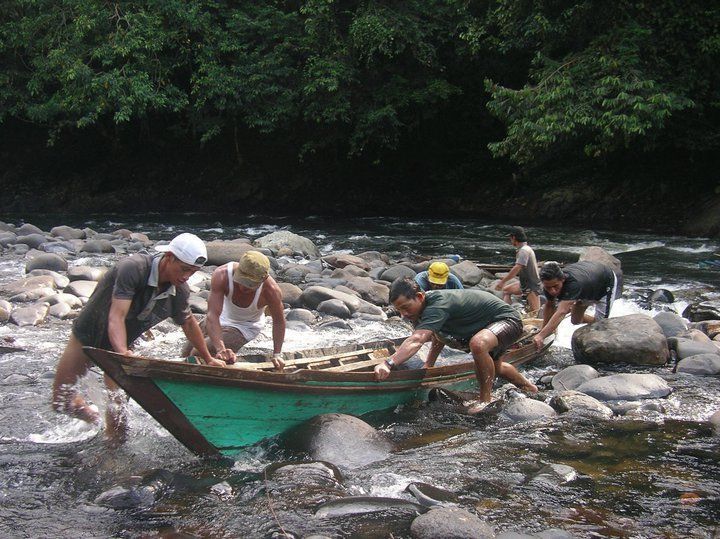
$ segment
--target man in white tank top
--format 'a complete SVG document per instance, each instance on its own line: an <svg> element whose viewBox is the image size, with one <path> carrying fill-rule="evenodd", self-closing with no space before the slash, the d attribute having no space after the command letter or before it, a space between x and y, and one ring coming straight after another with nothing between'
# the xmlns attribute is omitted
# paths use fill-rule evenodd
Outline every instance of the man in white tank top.
<svg viewBox="0 0 720 539"><path fill-rule="evenodd" d="M207 316L203 328L207 336L207 345L213 355L231 365L236 359L236 352L260 333L265 325L265 309L267 308L273 321L273 363L277 369L282 370L284 366L281 354L285 331L285 322L281 291L276 281L269 275L270 265L268 258L258 251L248 251L242 255L238 262L231 262L216 268L212 275ZM189 342L184 349L185 356L191 353Z"/></svg>

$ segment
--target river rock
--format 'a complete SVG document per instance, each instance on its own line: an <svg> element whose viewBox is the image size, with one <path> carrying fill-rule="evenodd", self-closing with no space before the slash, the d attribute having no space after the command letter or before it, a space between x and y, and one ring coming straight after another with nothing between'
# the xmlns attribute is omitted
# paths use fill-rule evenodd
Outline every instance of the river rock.
<svg viewBox="0 0 720 539"><path fill-rule="evenodd" d="M82 303L77 296L70 294L62 292L58 293L54 292L52 294L42 297L39 301L45 302L52 306L60 303L64 303L74 309L82 307Z"/></svg>
<svg viewBox="0 0 720 539"><path fill-rule="evenodd" d="M666 289L656 289L649 297L649 301L651 304L658 303L662 303L671 304L675 302L675 298L672 292Z"/></svg>
<svg viewBox="0 0 720 539"><path fill-rule="evenodd" d="M55 288L55 282L52 276L45 275L28 277L14 281L0 288L0 294L7 296L12 296L33 290L39 288Z"/></svg>
<svg viewBox="0 0 720 539"><path fill-rule="evenodd" d="M339 299L332 299L323 301L317 306L317 310L322 313L325 313L343 319L351 318L352 314L346 305Z"/></svg>
<svg viewBox="0 0 720 539"><path fill-rule="evenodd" d="M53 227L50 231L51 236L59 237L66 240L79 239L86 239L86 234L83 230L71 227L64 225Z"/></svg>
<svg viewBox="0 0 720 539"><path fill-rule="evenodd" d="M640 314L634 314L625 316L601 320L577 329L572 336L571 343L573 353L577 362L590 364L603 363L618 363L642 365L663 365L668 361L669 353L666 339L660 326L650 317Z"/></svg>
<svg viewBox="0 0 720 539"><path fill-rule="evenodd" d="M18 235L39 234L44 234L44 231L38 227L30 223L25 223L15 230Z"/></svg>
<svg viewBox="0 0 720 539"><path fill-rule="evenodd" d="M89 253L101 254L102 253L114 253L116 252L115 248L109 240L105 239L93 239L88 241L81 247L80 252Z"/></svg>
<svg viewBox="0 0 720 539"><path fill-rule="evenodd" d="M585 417L609 418L613 416L613 411L598 400L586 394L576 391L563 391L551 399L550 404L557 412L562 413L570 412L574 415Z"/></svg>
<svg viewBox="0 0 720 539"><path fill-rule="evenodd" d="M288 264L282 268L279 274L283 281L296 285L304 283L309 275L320 273L308 265L302 264Z"/></svg>
<svg viewBox="0 0 720 539"><path fill-rule="evenodd" d="M148 508L155 504L173 485L173 477L170 471L164 470L157 470L144 479L140 485L133 487L116 486L100 494L94 501L95 504L117 510L125 510L143 508Z"/></svg>
<svg viewBox="0 0 720 539"><path fill-rule="evenodd" d="M146 246L152 243L148 236L146 234L137 232L134 232L130 234L129 239L130 240L134 242L140 243Z"/></svg>
<svg viewBox="0 0 720 539"><path fill-rule="evenodd" d="M596 369L588 365L581 364L567 367L554 375L551 382L553 389L560 390L574 390L585 382L599 377L600 375Z"/></svg>
<svg viewBox="0 0 720 539"><path fill-rule="evenodd" d="M381 273L380 278L381 280L393 283L397 279L407 277L412 279L416 276L416 272L407 266L400 264L392 265Z"/></svg>
<svg viewBox="0 0 720 539"><path fill-rule="evenodd" d="M503 407L500 415L502 419L516 423L554 417L557 416L557 412L549 405L543 402L529 398L513 398Z"/></svg>
<svg viewBox="0 0 720 539"><path fill-rule="evenodd" d="M27 277L42 276L48 276L52 277L54 284L55 288L61 289L68 285L70 281L66 276L59 273L55 271L43 269L34 269L27 274Z"/></svg>
<svg viewBox="0 0 720 539"><path fill-rule="evenodd" d="M94 281L76 280L78 281L72 281L63 291L81 298L84 297L89 298L92 294L97 286L98 282Z"/></svg>
<svg viewBox="0 0 720 539"><path fill-rule="evenodd" d="M303 304L312 309L316 309L321 302L330 299L339 299L345 304L351 313L358 312L364 312L370 314L381 314L383 310L355 296L328 288L319 286L310 286L303 291L301 298Z"/></svg>
<svg viewBox="0 0 720 539"><path fill-rule="evenodd" d="M359 293L360 297L366 301L375 305L388 305L389 301L389 294L390 290L387 285L379 283L368 277L352 277L347 280L347 287L353 291Z"/></svg>
<svg viewBox="0 0 720 539"><path fill-rule="evenodd" d="M333 413L317 416L291 431L286 438L291 447L309 453L313 459L330 462L341 468L356 468L388 457L393 449L392 443L372 427L360 419L345 414Z"/></svg>
<svg viewBox="0 0 720 539"><path fill-rule="evenodd" d="M356 266L348 265L344 267L336 269L331 272L330 277L340 279L347 281L350 279L357 277L367 277L369 276L368 272L361 268Z"/></svg>
<svg viewBox="0 0 720 539"><path fill-rule="evenodd" d="M68 241L54 241L52 242L45 242L38 246L38 250L63 257L76 254L77 250L80 246L76 246L72 243Z"/></svg>
<svg viewBox="0 0 720 539"><path fill-rule="evenodd" d="M692 322L696 322L708 320L715 320L720 319L720 301L715 301L710 300L688 305L681 315Z"/></svg>
<svg viewBox="0 0 720 539"><path fill-rule="evenodd" d="M720 374L720 350L718 354L699 354L687 357L679 362L676 367L676 372L681 373L685 373L699 375L715 375Z"/></svg>
<svg viewBox="0 0 720 539"><path fill-rule="evenodd" d="M437 507L414 519L410 527L411 536L415 539L490 539L495 538L494 530L490 525L473 514L463 509L455 507Z"/></svg>
<svg viewBox="0 0 720 539"><path fill-rule="evenodd" d="M66 303L61 302L51 306L48 311L48 315L61 319L67 319L72 317L76 314L70 306Z"/></svg>
<svg viewBox="0 0 720 539"><path fill-rule="evenodd" d="M313 242L307 238L298 235L286 230L281 230L269 234L256 239L253 243L256 246L276 251L283 247L291 249L293 253L298 253L305 257L320 258L320 252Z"/></svg>
<svg viewBox="0 0 720 539"><path fill-rule="evenodd" d="M617 274L621 285L622 283L622 269L620 260L609 253L603 248L596 246L589 246L582 251L579 257L579 261L587 261L598 262L610 267Z"/></svg>
<svg viewBox="0 0 720 539"><path fill-rule="evenodd" d="M712 414L713 415L709 418L709 422L714 426L715 430L716 433L720 434L720 410L719 410Z"/></svg>
<svg viewBox="0 0 720 539"><path fill-rule="evenodd" d="M83 266L78 266L70 267L67 272L67 275L71 282L80 280L87 281L99 281L108 269L104 267L94 267L82 265Z"/></svg>
<svg viewBox="0 0 720 539"><path fill-rule="evenodd" d="M16 244L22 244L27 245L30 249L38 248L39 246L47 241L46 237L42 234L31 234L27 235L18 235L16 239Z"/></svg>
<svg viewBox="0 0 720 539"><path fill-rule="evenodd" d="M9 321L12 310L12 305L5 300L0 300L0 323L4 323Z"/></svg>
<svg viewBox="0 0 720 539"><path fill-rule="evenodd" d="M676 336L684 332L688 326L685 320L675 313L664 311L654 316L653 320L660 326L663 333L667 338Z"/></svg>
<svg viewBox="0 0 720 539"><path fill-rule="evenodd" d="M368 272L371 267L367 261L361 257L349 254L331 254L322 258L323 261L334 268L344 268L348 266L354 266Z"/></svg>
<svg viewBox="0 0 720 539"><path fill-rule="evenodd" d="M47 296L55 294L55 289L51 287L43 287L39 288L35 288L15 295L10 298L11 302L16 303L34 302L39 300Z"/></svg>
<svg viewBox="0 0 720 539"><path fill-rule="evenodd" d="M66 271L68 268L68 263L64 258L56 254L46 253L35 256L26 263L25 272L28 273L36 269L44 269L58 272L61 271Z"/></svg>
<svg viewBox="0 0 720 539"><path fill-rule="evenodd" d="M677 336L680 339L687 339L695 342L702 343L707 343L712 341L709 336L704 333L698 329L690 328Z"/></svg>
<svg viewBox="0 0 720 539"><path fill-rule="evenodd" d="M422 505L426 507L431 507L439 505L444 505L450 503L459 503L459 498L455 493L426 483L418 482L413 482L407 485L405 490L413 495L418 501Z"/></svg>
<svg viewBox="0 0 720 539"><path fill-rule="evenodd" d="M681 360L699 354L716 354L720 353L720 349L712 342L698 342L691 339L688 339L677 337L668 339L668 344L678 360Z"/></svg>
<svg viewBox="0 0 720 539"><path fill-rule="evenodd" d="M281 291L282 297L282 301L292 307L298 306L302 304L301 299L302 294L302 290L296 285L291 283L279 282L278 285Z"/></svg>
<svg viewBox="0 0 720 539"><path fill-rule="evenodd" d="M46 318L49 307L47 303L36 303L26 307L20 307L13 310L10 317L11 322L21 327L26 326L35 326L43 322Z"/></svg>
<svg viewBox="0 0 720 539"><path fill-rule="evenodd" d="M6 247L13 244L17 243L17 235L12 232L0 232L0 247Z"/></svg>
<svg viewBox="0 0 720 539"><path fill-rule="evenodd" d="M207 300L193 293L189 298L188 302L190 308L193 313L200 314L206 314L208 309L208 304Z"/></svg>
<svg viewBox="0 0 720 539"><path fill-rule="evenodd" d="M577 391L587 394L601 401L628 400L650 399L667 397L673 390L660 376L652 374L623 373L598 378L587 382L578 387Z"/></svg>
<svg viewBox="0 0 720 539"><path fill-rule="evenodd" d="M292 321L301 322L309 326L313 324L317 321L317 317L312 311L305 309L299 308L289 310L286 316L286 321L290 322Z"/></svg>
<svg viewBox="0 0 720 539"><path fill-rule="evenodd" d="M483 274L482 272L475 263L468 260L450 266L450 270L465 286L475 286L482 280Z"/></svg>
<svg viewBox="0 0 720 539"><path fill-rule="evenodd" d="M376 251L366 251L357 254L358 257L363 259L372 267L377 267L381 265L387 265L391 262L387 254Z"/></svg>
<svg viewBox="0 0 720 539"><path fill-rule="evenodd" d="M208 258L207 264L220 266L229 262L237 262L245 252L246 252L254 249L249 243L240 241L226 241L217 240L206 243Z"/></svg>
<svg viewBox="0 0 720 539"><path fill-rule="evenodd" d="M533 477L529 479L528 484L537 486L550 487L556 487L564 485L578 479L578 472L573 467L563 464L553 463L545 466L538 471Z"/></svg>

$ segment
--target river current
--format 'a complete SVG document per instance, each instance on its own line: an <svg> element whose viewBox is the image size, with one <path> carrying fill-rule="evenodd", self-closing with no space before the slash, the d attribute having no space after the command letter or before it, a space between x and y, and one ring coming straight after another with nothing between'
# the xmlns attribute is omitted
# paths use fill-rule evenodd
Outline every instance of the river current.
<svg viewBox="0 0 720 539"><path fill-rule="evenodd" d="M667 380L673 391L658 411L603 421L559 417L552 421L506 426L464 415L448 407L419 403L363 417L398 446L389 458L357 468L341 470L346 494L391 497L414 500L405 489L412 482L427 483L454 493L458 505L480 516L499 531L537 534L549 529L575 537L718 537L720 529L720 437L706 421L720 406L720 378L674 374L668 367L635 368L635 372L652 372ZM290 451L279 438L254 445L227 462L205 461L191 454L132 401L128 404L130 428L128 441L117 449L107 445L100 429L52 412L49 402L54 367L69 335L70 323L52 319L37 328L0 325L0 337L11 337L26 351L0 355L0 537L304 537L317 534L333 537L407 537L414 513L397 509L324 518L314 516L320 494L317 485L279 485L269 480L265 469L280 461L303 461L307 456ZM46 230L61 223L108 233L120 228L146 233L152 240L169 239L180 232L193 232L205 240L258 237L283 228L311 239L323 253L377 250L393 256L413 254L431 257L455 254L472 261L510 264L515 253L507 238L508 226L468 220L343 219L310 217L304 219L255 216L162 215L116 216L33 216L25 219ZM584 246L599 245L621 260L625 278L624 296L613 307L612 316L640 312L655 314L641 299L647 290L662 288L673 291L677 313L696 300L720 298L719 271L699 268L698 263L720 249L717 239L548 227L526 227L539 259L573 262ZM403 330L377 322L351 321L352 330L330 329L287 333L285 350L402 336ZM568 344L574 327L565 320L548 355L523 369L532 381L574 363ZM133 509L117 510L95 503L100 494L114 488L148 484L155 480L152 500ZM139 353L159 357L176 357L183 339L181 330L174 329L138 346ZM24 275L25 258L7 253L0 255L0 286ZM536 480L543 467L560 464L573 467L573 479L557 482ZM102 406L104 400L97 372L81 382L94 401ZM117 258L104 254L101 260L77 256L70 264L109 264ZM270 324L252 348L271 349ZM21 225L20 218L4 217L5 221Z"/></svg>

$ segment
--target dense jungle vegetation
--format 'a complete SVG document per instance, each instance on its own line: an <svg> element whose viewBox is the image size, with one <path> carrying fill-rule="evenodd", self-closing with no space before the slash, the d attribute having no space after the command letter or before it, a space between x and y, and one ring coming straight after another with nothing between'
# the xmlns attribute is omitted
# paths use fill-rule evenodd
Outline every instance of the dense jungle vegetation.
<svg viewBox="0 0 720 539"><path fill-rule="evenodd" d="M602 218L614 223L656 225L664 219L676 223L700 211L720 192L720 4L703 0L473 0L297 1L149 0L116 2L92 0L2 0L0 11L0 130L4 207L15 210L206 210L457 214L581 220Z"/></svg>

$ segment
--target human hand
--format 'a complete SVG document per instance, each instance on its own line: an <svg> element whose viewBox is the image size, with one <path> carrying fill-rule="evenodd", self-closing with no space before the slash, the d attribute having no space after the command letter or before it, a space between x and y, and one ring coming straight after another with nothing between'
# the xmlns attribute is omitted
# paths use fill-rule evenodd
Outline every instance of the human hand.
<svg viewBox="0 0 720 539"><path fill-rule="evenodd" d="M389 376L391 371L389 366L383 362L383 363L376 365L374 369L375 376L378 381L381 381L385 379Z"/></svg>
<svg viewBox="0 0 720 539"><path fill-rule="evenodd" d="M499 281L495 286L495 290L501 291L504 283L501 281Z"/></svg>
<svg viewBox="0 0 720 539"><path fill-rule="evenodd" d="M223 360L210 357L209 359L205 359L206 364L211 366L224 367L227 365Z"/></svg>
<svg viewBox="0 0 720 539"><path fill-rule="evenodd" d="M533 341L535 345L537 350L541 350L544 345L544 338L539 334L537 334L533 336Z"/></svg>
<svg viewBox="0 0 720 539"><path fill-rule="evenodd" d="M236 359L236 355L234 351L228 348L223 348L216 354L216 358L222 360L229 365L235 363Z"/></svg>
<svg viewBox="0 0 720 539"><path fill-rule="evenodd" d="M285 363L282 354L278 352L279 353L274 353L272 361L275 367L278 371L282 371L285 367Z"/></svg>

